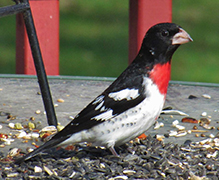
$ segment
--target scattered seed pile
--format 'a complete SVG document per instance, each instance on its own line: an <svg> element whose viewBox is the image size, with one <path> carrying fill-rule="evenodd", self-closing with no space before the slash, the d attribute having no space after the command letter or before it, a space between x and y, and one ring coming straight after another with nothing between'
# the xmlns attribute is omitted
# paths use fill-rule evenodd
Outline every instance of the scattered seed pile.
<svg viewBox="0 0 219 180"><path fill-rule="evenodd" d="M0 178L11 179L82 179L84 180L89 179L111 179L109 180L118 179L180 179L218 179L219 175L219 158L215 150L196 145L188 140L181 146L171 143L165 143L149 136L144 140L139 140L135 142L128 143L129 151L123 147L116 150L120 153L120 157L116 157L110 154L110 152L106 150L98 148L83 146L85 147L77 146L74 151L70 151L63 149L57 150L53 149L46 154L37 156L28 161L18 165L6 162L2 159L0 163L1 166L0 171ZM130 151L136 152L131 154Z"/></svg>

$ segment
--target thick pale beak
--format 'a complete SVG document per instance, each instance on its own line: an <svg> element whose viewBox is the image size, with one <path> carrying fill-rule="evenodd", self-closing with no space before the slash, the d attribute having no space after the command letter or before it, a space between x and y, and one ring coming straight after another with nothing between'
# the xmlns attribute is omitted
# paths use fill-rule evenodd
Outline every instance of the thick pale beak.
<svg viewBox="0 0 219 180"><path fill-rule="evenodd" d="M172 41L172 45L178 44L182 44L186 43L190 41L194 41L193 40L187 32L181 28L178 29L180 29L178 33L174 35Z"/></svg>

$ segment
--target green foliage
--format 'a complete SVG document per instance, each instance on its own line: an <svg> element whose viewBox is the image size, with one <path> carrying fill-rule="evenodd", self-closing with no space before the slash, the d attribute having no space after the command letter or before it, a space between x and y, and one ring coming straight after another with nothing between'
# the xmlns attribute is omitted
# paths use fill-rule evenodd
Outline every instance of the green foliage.
<svg viewBox="0 0 219 180"><path fill-rule="evenodd" d="M16 46L15 41L16 34L15 27L15 17L13 16L8 16L6 17L0 18L0 59L0 73L2 74L9 73L14 74L15 72L15 44Z"/></svg>
<svg viewBox="0 0 219 180"><path fill-rule="evenodd" d="M173 80L193 81L204 82L214 82L219 83L219 42L218 44L219 36L219 12L218 14L219 1L209 1L201 0L197 1L185 0L181 1L177 0L173 2L173 21L180 25L190 34L194 41L194 42L181 46L180 48L175 54L173 58L172 75Z"/></svg>
<svg viewBox="0 0 219 180"><path fill-rule="evenodd" d="M93 1L86 0L82 1L70 1L66 4L61 4L61 9L60 26L60 73L66 75L104 76L118 76L126 67L128 63L128 3L122 4L122 1ZM67 3L63 1L62 3Z"/></svg>
<svg viewBox="0 0 219 180"><path fill-rule="evenodd" d="M105 76L109 76L116 77L128 66L128 1L120 0L96 0L92 1L88 0L64 0L60 2L60 75ZM197 1L185 0L175 0L173 3L173 22L181 25L191 36L195 42L181 46L173 56L172 67L172 80L211 82L219 83L218 73L219 61L219 45L218 41L219 37L219 17L218 13L219 1L209 1L201 0ZM15 73L15 16L0 18L0 73ZM8 0L1 0L0 7L14 3Z"/></svg>

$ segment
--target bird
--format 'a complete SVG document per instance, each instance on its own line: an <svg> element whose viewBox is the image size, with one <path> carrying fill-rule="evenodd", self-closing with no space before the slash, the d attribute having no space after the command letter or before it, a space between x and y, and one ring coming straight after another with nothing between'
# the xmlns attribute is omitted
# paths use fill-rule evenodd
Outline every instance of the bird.
<svg viewBox="0 0 219 180"><path fill-rule="evenodd" d="M171 61L174 53L180 45L188 42L193 41L189 34L180 26L174 23L164 22L152 26L146 33L142 42L142 45L136 57L132 62L111 85L91 102L80 112L78 113L70 123L65 126L65 128L56 134L48 141L41 146L15 162L17 164L27 160L50 148L74 143L87 142L91 143L96 146L103 146L109 149L113 155L118 156L118 155L114 147L119 146L142 134L150 128L155 123L161 112L165 101L171 72Z"/></svg>

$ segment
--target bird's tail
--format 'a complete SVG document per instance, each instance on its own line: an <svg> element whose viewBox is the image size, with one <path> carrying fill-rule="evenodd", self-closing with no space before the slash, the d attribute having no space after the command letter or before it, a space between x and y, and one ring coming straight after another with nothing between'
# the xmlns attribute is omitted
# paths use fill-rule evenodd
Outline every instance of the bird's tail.
<svg viewBox="0 0 219 180"><path fill-rule="evenodd" d="M27 160L46 150L50 148L54 147L58 145L66 139L68 138L66 137L58 138L54 138L54 137L48 141L44 144L38 148L24 156L25 157L20 158L15 161L15 164L19 164L22 163L22 162Z"/></svg>

